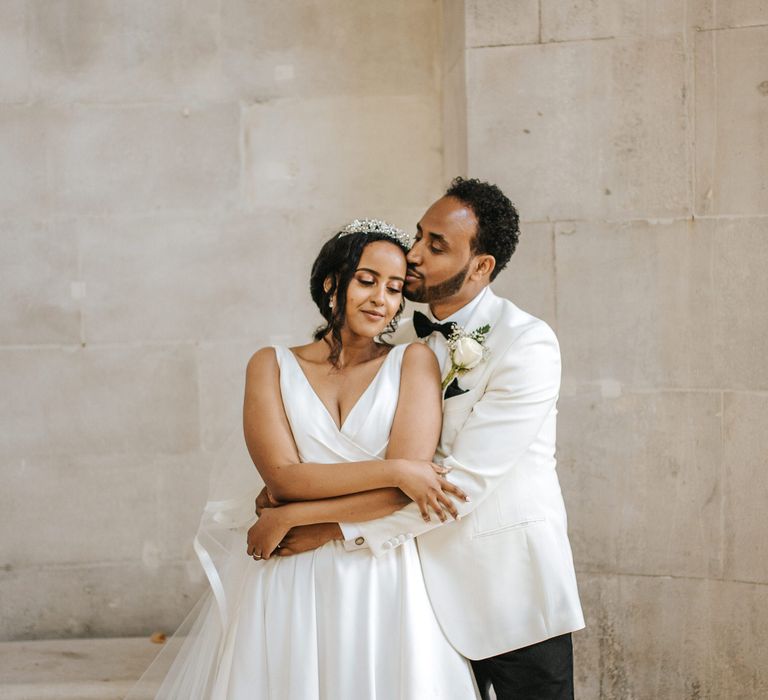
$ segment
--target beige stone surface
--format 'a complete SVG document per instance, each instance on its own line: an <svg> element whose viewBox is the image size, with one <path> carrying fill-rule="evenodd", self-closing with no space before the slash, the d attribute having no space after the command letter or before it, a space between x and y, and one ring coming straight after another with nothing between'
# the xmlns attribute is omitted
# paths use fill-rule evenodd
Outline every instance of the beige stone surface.
<svg viewBox="0 0 768 700"><path fill-rule="evenodd" d="M466 4L465 0L444 0L441 4L441 74L444 77L460 59L463 64L466 48L466 23L465 10Z"/></svg>
<svg viewBox="0 0 768 700"><path fill-rule="evenodd" d="M765 474L768 457L768 394L725 393L723 398L724 494L726 551L725 566L726 577L734 579L768 584L768 550L763 513L768 495Z"/></svg>
<svg viewBox="0 0 768 700"><path fill-rule="evenodd" d="M557 0L541 0L541 32L543 41L558 41L581 40L623 37L645 37L670 35L684 31L686 17L686 4L682 2L670 2L666 0L644 0L640 2L633 0L576 0L568 3Z"/></svg>
<svg viewBox="0 0 768 700"><path fill-rule="evenodd" d="M0 151L3 155L3 166L0 170L0 216L8 218L14 215L26 218L35 217L46 211L51 199L47 168L49 132L48 127L50 123L45 109L33 108L27 105L10 105L0 104Z"/></svg>
<svg viewBox="0 0 768 700"><path fill-rule="evenodd" d="M324 238L342 222L339 215L263 209L250 215L164 216L91 219L81 222L78 227L82 243L82 270L89 289L83 304L86 338L91 342L238 340L261 338L265 332L288 333L314 318L307 290L311 263ZM264 266L258 261L268 251L272 265Z"/></svg>
<svg viewBox="0 0 768 700"><path fill-rule="evenodd" d="M233 205L237 197L240 109L234 104L200 105L137 105L114 107L74 106L53 111L46 126L49 131L52 202L55 207L80 215L188 209L197 210L218 205Z"/></svg>
<svg viewBox="0 0 768 700"><path fill-rule="evenodd" d="M768 371L759 356L768 330L768 320L761 314L748 312L765 304L766 291L759 272L766 263L765 225L761 219L742 219L727 221L607 224L566 223L556 225L558 321L566 364L563 382L572 384L609 381L628 386L768 389Z"/></svg>
<svg viewBox="0 0 768 700"><path fill-rule="evenodd" d="M77 284L79 277L76 235L72 228L59 223L13 219L0 222L0 296L3 300L0 310L0 345L18 344L79 343L81 319Z"/></svg>
<svg viewBox="0 0 768 700"><path fill-rule="evenodd" d="M285 3L278 0L259 2L257 7L249 0L224 0L221 4L221 24L222 70L225 80L237 86L238 93L262 99L354 95L398 96L434 93L437 84L434 62L439 45L439 18L436 5L432 0L394 0L387 3L350 0L333 0L321 3L305 1Z"/></svg>
<svg viewBox="0 0 768 700"><path fill-rule="evenodd" d="M495 293L511 300L522 309L544 320L553 328L557 330L555 276L554 239L553 225L544 223L530 223L522 222L521 227L520 242L507 267L501 271L492 285Z"/></svg>
<svg viewBox="0 0 768 700"><path fill-rule="evenodd" d="M447 184L457 175L467 176L467 110L465 65L463 61L457 61L454 66L443 78L442 110L443 116L442 126L443 138L443 181Z"/></svg>
<svg viewBox="0 0 768 700"><path fill-rule="evenodd" d="M631 698L726 698L749 700L765 697L768 692L765 658L768 651L766 612L768 605L768 587L754 584L686 578L602 575L582 573L579 578L587 619L587 629L574 635L577 697L616 700Z"/></svg>
<svg viewBox="0 0 768 700"><path fill-rule="evenodd" d="M145 454L61 457L38 457L18 459L3 465L5 487L0 496L0 508L9 522L16 523L16 535L3 548L3 566L13 569L49 565L72 567L93 562L120 564L130 561L141 561L148 570L155 570L167 562L194 558L191 545L207 490L210 460L198 453L162 457L150 452Z"/></svg>
<svg viewBox="0 0 768 700"><path fill-rule="evenodd" d="M370 211L382 208L382 192L387 191L387 199L401 207L421 207L438 195L433 173L441 171L441 127L436 99L432 96L372 97L363 98L323 98L303 100L288 99L253 105L244 110L244 195L248 208L259 211L270 206L300 207L302 202L328 203L349 212ZM404 120L395 119L397 115L408 115Z"/></svg>
<svg viewBox="0 0 768 700"><path fill-rule="evenodd" d="M4 700L112 700L122 700L135 682L146 669L163 646L151 643L147 637L132 638L78 639L7 642L0 642L0 676L3 680L0 695Z"/></svg>
<svg viewBox="0 0 768 700"><path fill-rule="evenodd" d="M0 5L0 103L15 102L25 102L29 95L29 63L24 30L26 18L26 4L24 0L7 0Z"/></svg>
<svg viewBox="0 0 768 700"><path fill-rule="evenodd" d="M10 349L0 351L3 369L0 380L0 422L4 427L0 440L0 448L7 457L22 459L37 455L136 453L182 453L197 448L199 443L199 426L194 347L179 345L56 349Z"/></svg>
<svg viewBox="0 0 768 700"><path fill-rule="evenodd" d="M472 50L468 60L469 172L497 183L519 204L522 217L533 220L561 219L684 216L688 211L688 167L684 94L685 62L680 38L565 43Z"/></svg>
<svg viewBox="0 0 768 700"><path fill-rule="evenodd" d="M756 25L768 23L768 2L764 0L729 0L725 3L721 0L693 0L689 4L688 13L695 26L702 28L723 28Z"/></svg>
<svg viewBox="0 0 768 700"><path fill-rule="evenodd" d="M2 639L7 640L114 636L118 633L129 636L140 636L157 631L172 632L189 612L207 587L202 570L196 562L165 563L151 570L140 562L127 561L120 563L95 563L86 565L4 568L0 571L0 596L3 601Z"/></svg>
<svg viewBox="0 0 768 700"><path fill-rule="evenodd" d="M46 0L30 0L27 4L28 50L34 94L47 100L100 102L166 100L174 96L197 97L219 97L225 94L221 77L219 45L220 25L216 4L206 0L168 0L159 3L146 0L133 0L129 6L119 0L96 2L89 0L69 0L65 2Z"/></svg>
<svg viewBox="0 0 768 700"><path fill-rule="evenodd" d="M765 66L768 53L768 26L698 33L696 37L696 96L695 105L696 215L759 215L768 212L768 146L765 136L768 131L768 73Z"/></svg>
<svg viewBox="0 0 768 700"><path fill-rule="evenodd" d="M466 28L466 47L472 47L535 43L539 41L539 0L519 0L515 2L507 2L503 0L465 0Z"/></svg>
<svg viewBox="0 0 768 700"><path fill-rule="evenodd" d="M721 414L721 395L703 392L629 393L607 384L588 393L562 396L559 404L558 469L568 508L571 540L577 565L582 570L653 575L708 577L721 577L725 543L722 534L724 478L722 473Z"/></svg>

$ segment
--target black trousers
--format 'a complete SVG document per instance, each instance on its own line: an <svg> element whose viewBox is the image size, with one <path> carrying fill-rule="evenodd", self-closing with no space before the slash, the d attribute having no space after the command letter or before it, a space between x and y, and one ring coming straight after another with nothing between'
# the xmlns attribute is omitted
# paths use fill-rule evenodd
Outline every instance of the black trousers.
<svg viewBox="0 0 768 700"><path fill-rule="evenodd" d="M542 642L493 657L471 662L476 679L483 699L488 700L491 685L498 700L574 700L573 673L573 658L571 633L569 633Z"/></svg>

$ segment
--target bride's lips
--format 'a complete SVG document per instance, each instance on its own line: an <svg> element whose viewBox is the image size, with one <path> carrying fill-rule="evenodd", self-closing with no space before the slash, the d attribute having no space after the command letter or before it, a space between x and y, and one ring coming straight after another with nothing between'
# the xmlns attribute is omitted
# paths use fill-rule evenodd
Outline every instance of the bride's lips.
<svg viewBox="0 0 768 700"><path fill-rule="evenodd" d="M384 318L384 315L376 312L366 310L362 310L362 313L369 317L373 321L377 322Z"/></svg>

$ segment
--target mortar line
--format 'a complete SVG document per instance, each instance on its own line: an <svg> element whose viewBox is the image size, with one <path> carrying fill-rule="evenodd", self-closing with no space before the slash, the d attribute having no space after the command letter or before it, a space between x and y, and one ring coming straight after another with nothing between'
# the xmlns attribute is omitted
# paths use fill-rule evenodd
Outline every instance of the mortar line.
<svg viewBox="0 0 768 700"><path fill-rule="evenodd" d="M631 572L617 572L595 571L576 568L577 575L597 576L608 578L612 577L662 579L688 581L703 581L719 583L732 583L742 585L747 585L764 587L768 587L768 582L764 581L698 576L666 574L654 574Z"/></svg>
<svg viewBox="0 0 768 700"><path fill-rule="evenodd" d="M720 27L701 28L697 26L696 31L701 33L714 32L737 30L744 29L761 28L768 27L768 23L757 23L759 24L739 25L732 25Z"/></svg>

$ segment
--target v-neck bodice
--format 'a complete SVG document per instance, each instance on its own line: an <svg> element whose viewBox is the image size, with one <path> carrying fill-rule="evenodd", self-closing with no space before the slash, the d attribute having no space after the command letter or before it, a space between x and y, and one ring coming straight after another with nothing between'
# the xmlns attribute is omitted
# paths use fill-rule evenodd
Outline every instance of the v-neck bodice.
<svg viewBox="0 0 768 700"><path fill-rule="evenodd" d="M392 348L375 375L349 412L340 429L325 405L315 391L294 354L285 346L274 346L280 370L280 385L283 403L301 459L305 462L357 461L374 458L384 458L399 396L400 374L402 359L406 345L399 345Z"/></svg>

